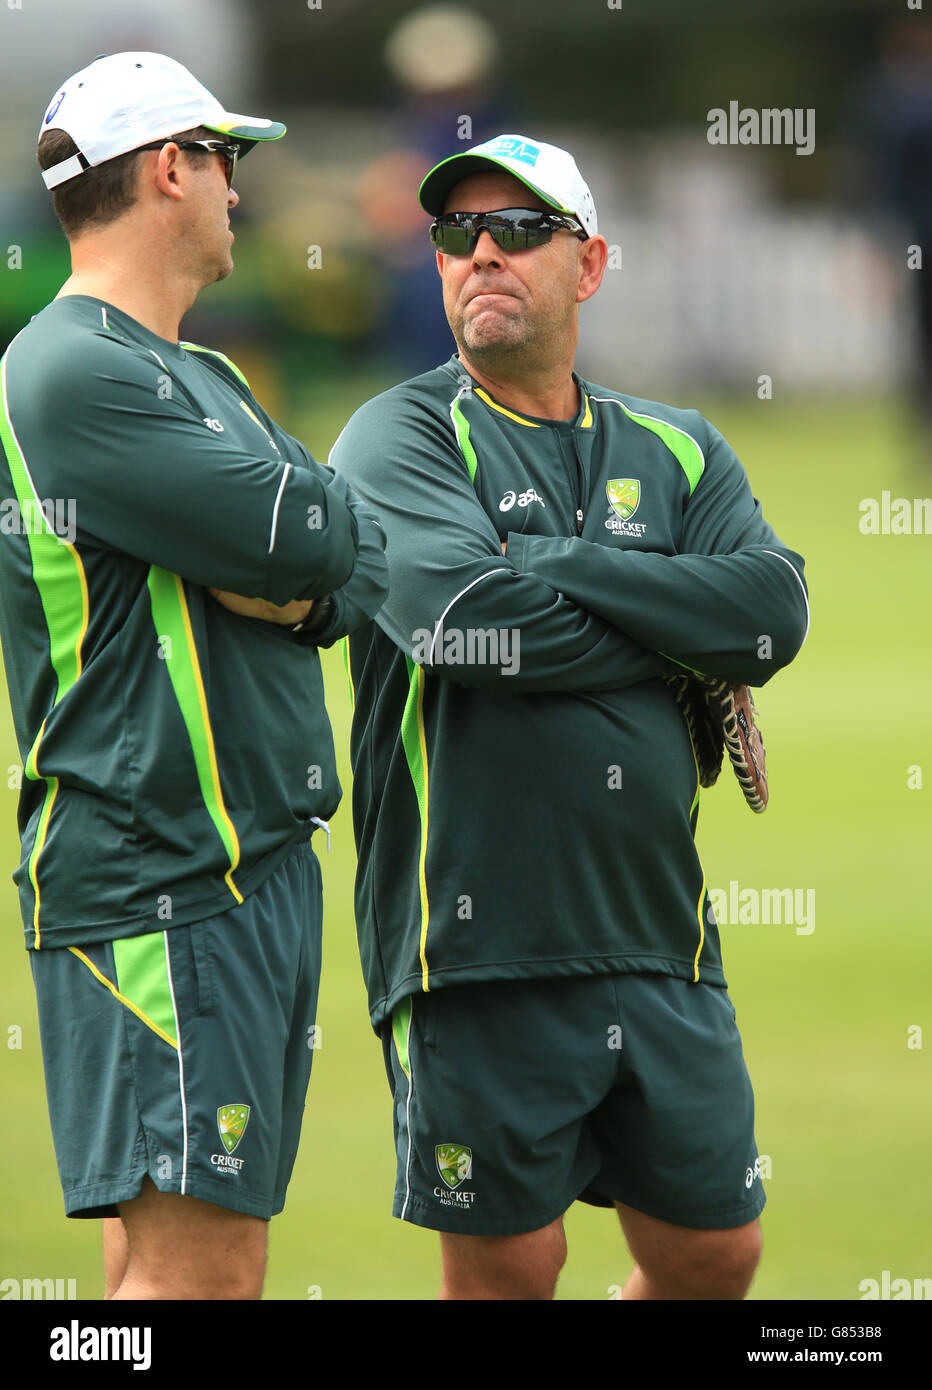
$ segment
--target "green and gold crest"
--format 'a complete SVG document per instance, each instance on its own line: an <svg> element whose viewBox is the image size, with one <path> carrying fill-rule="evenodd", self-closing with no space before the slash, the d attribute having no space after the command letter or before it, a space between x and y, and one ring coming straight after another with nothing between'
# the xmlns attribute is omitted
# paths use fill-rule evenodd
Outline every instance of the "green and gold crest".
<svg viewBox="0 0 932 1390"><path fill-rule="evenodd" d="M446 1185L453 1191L472 1175L472 1154L470 1148L459 1144L447 1143L437 1145L435 1151L437 1167L440 1175Z"/></svg>
<svg viewBox="0 0 932 1390"><path fill-rule="evenodd" d="M243 1103L234 1103L219 1107L217 1113L218 1128L222 1142L228 1154L232 1154L243 1137L250 1113L250 1107Z"/></svg>
<svg viewBox="0 0 932 1390"><path fill-rule="evenodd" d="M621 520L628 520L637 510L640 498L640 487L639 480L629 479L610 479L606 485L606 493L608 501L612 509Z"/></svg>

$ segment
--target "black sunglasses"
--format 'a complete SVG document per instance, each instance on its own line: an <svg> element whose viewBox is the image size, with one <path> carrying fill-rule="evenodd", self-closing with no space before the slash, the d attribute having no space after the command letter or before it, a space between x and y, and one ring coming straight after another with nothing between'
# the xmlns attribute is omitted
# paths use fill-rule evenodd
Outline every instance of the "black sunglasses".
<svg viewBox="0 0 932 1390"><path fill-rule="evenodd" d="M177 140L167 139L139 147L139 150L159 150L169 143L175 143L181 150L199 149L220 154L224 162L226 179L228 188L232 186L233 178L240 146L236 143L210 139L196 140L181 139Z"/></svg>
<svg viewBox="0 0 932 1390"><path fill-rule="evenodd" d="M475 248L482 230L487 230L497 245L506 252L522 251L542 246L550 242L554 231L563 229L571 231L582 240L588 240L588 235L575 219L560 214L531 209L509 208L481 213L459 212L441 215L430 226L430 238L437 250L449 255L466 255Z"/></svg>

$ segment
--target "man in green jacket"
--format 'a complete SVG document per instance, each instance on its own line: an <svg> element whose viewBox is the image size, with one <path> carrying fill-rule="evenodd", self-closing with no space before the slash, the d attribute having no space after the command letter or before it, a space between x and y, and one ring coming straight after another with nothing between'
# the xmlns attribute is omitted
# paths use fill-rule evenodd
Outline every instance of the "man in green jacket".
<svg viewBox="0 0 932 1390"><path fill-rule="evenodd" d="M390 595L375 621L352 633L347 650L356 708L352 738L359 939L373 1025L382 1037L393 1094L398 1170L394 1214L441 1232L444 1298L551 1298L565 1254L562 1214L576 1198L617 1209L636 1264L623 1298L743 1298L759 1260L762 1190L753 1131L753 1097L722 969L719 940L694 839L698 810L698 771L686 725L665 677L683 670L759 686L795 657L809 625L802 560L770 530L731 447L699 413L632 398L583 380L573 371L580 305L598 290L608 255L590 192L569 153L520 135L505 135L440 163L421 185L457 353L447 363L368 402L349 420L330 461L377 513L387 534Z"/></svg>
<svg viewBox="0 0 932 1390"><path fill-rule="evenodd" d="M268 1218L282 1208L295 1156L311 1063L320 962L321 884L310 835L334 812L341 796L317 650L375 613L385 593L384 534L353 493L265 414L240 371L223 354L179 340L179 322L202 288L232 272L230 213L240 200L231 185L237 155L285 133L279 123L229 113L184 67L161 55L134 51L98 59L66 81L45 112L37 156L71 247L73 273L54 300L21 331L1 360L0 459L5 497L0 539L0 637L24 775L19 810L23 857L16 875L36 988L50 1115L68 1216L104 1217L107 1293L117 1298L257 1298L262 1290Z"/></svg>

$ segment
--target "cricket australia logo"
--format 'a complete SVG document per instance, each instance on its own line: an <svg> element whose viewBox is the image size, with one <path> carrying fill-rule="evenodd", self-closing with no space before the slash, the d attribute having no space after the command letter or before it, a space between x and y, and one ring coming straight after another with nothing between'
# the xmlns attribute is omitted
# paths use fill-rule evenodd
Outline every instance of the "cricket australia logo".
<svg viewBox="0 0 932 1390"><path fill-rule="evenodd" d="M244 1134L250 1113L250 1106L239 1103L235 1103L219 1107L217 1113L218 1128L222 1142L227 1152L232 1154L239 1144Z"/></svg>
<svg viewBox="0 0 932 1390"><path fill-rule="evenodd" d="M612 479L607 482L606 487L607 497L613 511L620 519L626 521L637 511L640 499L640 485L639 480L627 479Z"/></svg>
<svg viewBox="0 0 932 1390"><path fill-rule="evenodd" d="M250 1106L244 1103L232 1103L218 1107L217 1113L217 1126L225 1153L211 1155L211 1162L221 1173L238 1174L245 1160L231 1157L243 1138L250 1115Z"/></svg>
<svg viewBox="0 0 932 1390"><path fill-rule="evenodd" d="M640 481L633 479L610 479L606 485L606 494L610 509L610 514L604 525L614 534L639 537L645 533L646 525L642 523L634 523L630 520L637 511L640 501Z"/></svg>
<svg viewBox="0 0 932 1390"><path fill-rule="evenodd" d="M436 1145L435 1152L436 1165L441 1178L447 1190L438 1186L433 1189L433 1195L440 1200L443 1205L458 1207L470 1207L475 1199L475 1193L461 1190L462 1184L472 1177L472 1151L468 1146L452 1143L445 1143Z"/></svg>
<svg viewBox="0 0 932 1390"><path fill-rule="evenodd" d="M441 1144L436 1146L435 1152L437 1167L442 1179L451 1190L455 1190L466 1180L472 1176L472 1152L468 1147L455 1144Z"/></svg>

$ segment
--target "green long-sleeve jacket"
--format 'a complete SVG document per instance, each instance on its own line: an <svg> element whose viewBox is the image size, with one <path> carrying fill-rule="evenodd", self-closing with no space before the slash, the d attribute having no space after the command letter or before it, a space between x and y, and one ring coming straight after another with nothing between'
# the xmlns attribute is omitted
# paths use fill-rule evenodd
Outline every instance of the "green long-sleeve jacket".
<svg viewBox="0 0 932 1390"><path fill-rule="evenodd" d="M12 342L0 364L0 637L23 773L19 807L22 859L16 872L28 946L41 949L130 936L190 923L236 905L278 866L292 844L335 810L341 795L315 642L325 644L377 610L385 591L384 537L379 527L346 486L267 416L237 369L221 354L159 338L126 314L91 297L73 295L49 304ZM211 587L282 603L334 593L332 618L312 642L271 622L234 615L207 593Z"/></svg>
<svg viewBox="0 0 932 1390"><path fill-rule="evenodd" d="M803 563L770 529L729 444L699 413L626 397L579 379L580 413L566 423L521 416L492 399L453 360L370 401L353 416L331 453L331 463L376 513L386 533L390 591L375 621L352 633L347 647L355 700L352 746L358 867L356 903L359 940L374 1027L408 993L479 980L644 971L724 985L719 941L694 840L698 811L697 770L685 723L662 677L682 667L759 686L795 657L809 626Z"/></svg>

